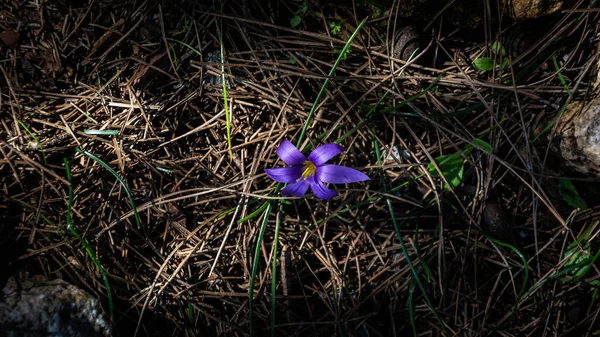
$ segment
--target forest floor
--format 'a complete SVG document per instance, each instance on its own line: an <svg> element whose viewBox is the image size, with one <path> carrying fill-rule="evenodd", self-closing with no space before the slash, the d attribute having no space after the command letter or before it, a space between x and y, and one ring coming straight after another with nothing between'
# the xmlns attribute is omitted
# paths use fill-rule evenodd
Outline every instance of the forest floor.
<svg viewBox="0 0 600 337"><path fill-rule="evenodd" d="M579 4L543 18L517 24L486 6L460 11L457 4L435 8L417 18L393 10L380 12L348 2L242 1L209 6L190 0L167 2L134 0L23 1L5 0L0 5L0 199L0 253L5 276L21 270L67 280L99 298L113 322L116 336L269 336L544 336L599 334L598 271L598 179L578 175L564 164L557 149L554 123L569 101L591 96L597 54L598 12ZM335 142L346 149L329 162L354 168L369 176L369 181L328 186L339 194L325 201L308 192L303 198L280 196L281 185L266 176L264 169L286 166L275 152L286 138L307 154L320 145Z"/></svg>

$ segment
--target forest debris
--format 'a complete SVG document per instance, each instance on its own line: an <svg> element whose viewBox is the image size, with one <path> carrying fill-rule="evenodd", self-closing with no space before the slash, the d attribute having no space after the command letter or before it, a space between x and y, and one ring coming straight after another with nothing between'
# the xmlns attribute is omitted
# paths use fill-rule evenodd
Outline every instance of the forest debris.
<svg viewBox="0 0 600 337"><path fill-rule="evenodd" d="M13 49L18 47L19 40L20 36L20 33L15 31L3 31L0 35L0 39L4 44Z"/></svg>

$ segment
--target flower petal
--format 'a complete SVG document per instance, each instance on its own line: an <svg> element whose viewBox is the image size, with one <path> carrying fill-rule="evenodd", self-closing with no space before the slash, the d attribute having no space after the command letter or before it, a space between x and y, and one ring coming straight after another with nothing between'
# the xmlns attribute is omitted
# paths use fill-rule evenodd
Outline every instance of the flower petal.
<svg viewBox="0 0 600 337"><path fill-rule="evenodd" d="M308 180L302 179L301 180L295 183L290 184L284 188L281 192L282 196L290 196L301 197L307 192L309 185L310 185Z"/></svg>
<svg viewBox="0 0 600 337"><path fill-rule="evenodd" d="M318 166L325 164L329 160L346 150L344 148L336 144L330 143L332 144L325 144L318 147L311 152L309 156L309 160L314 164Z"/></svg>
<svg viewBox="0 0 600 337"><path fill-rule="evenodd" d="M316 175L318 179L323 182L337 184L341 184L357 182L369 180L369 177L363 173L357 170L348 167L337 165L324 165L316 167Z"/></svg>
<svg viewBox="0 0 600 337"><path fill-rule="evenodd" d="M276 152L277 154L286 164L294 166L302 166L306 160L306 158L289 140L285 139L278 148Z"/></svg>
<svg viewBox="0 0 600 337"><path fill-rule="evenodd" d="M320 181L313 176L312 176L307 179L309 180L311 189L314 194L314 195L323 200L328 200L338 195L339 194L335 191L328 188Z"/></svg>
<svg viewBox="0 0 600 337"><path fill-rule="evenodd" d="M269 169L265 169L265 171L270 178L275 181L282 183L287 183L294 182L301 177L303 171L303 167L299 166L294 166L290 167L276 168Z"/></svg>

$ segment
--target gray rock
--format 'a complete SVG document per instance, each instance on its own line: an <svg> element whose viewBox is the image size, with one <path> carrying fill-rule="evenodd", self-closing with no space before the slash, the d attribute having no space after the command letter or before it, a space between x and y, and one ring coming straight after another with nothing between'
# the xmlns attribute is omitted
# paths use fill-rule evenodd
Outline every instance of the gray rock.
<svg viewBox="0 0 600 337"><path fill-rule="evenodd" d="M100 305L99 301L86 292L59 279L49 281L42 276L35 276L30 278L26 275L18 275L10 278L2 291L3 295L0 304L0 336L15 337L51 336L58 337L108 337L112 336L111 326Z"/></svg>
<svg viewBox="0 0 600 337"><path fill-rule="evenodd" d="M508 8L508 13L513 19L518 21L523 20L536 18L556 12L562 7L564 1L556 0L511 0L507 2Z"/></svg>
<svg viewBox="0 0 600 337"><path fill-rule="evenodd" d="M559 124L559 128L561 136L560 151L567 164L579 172L592 175L600 176L600 98L596 98L587 103L583 102L574 102L569 105L560 120Z"/></svg>

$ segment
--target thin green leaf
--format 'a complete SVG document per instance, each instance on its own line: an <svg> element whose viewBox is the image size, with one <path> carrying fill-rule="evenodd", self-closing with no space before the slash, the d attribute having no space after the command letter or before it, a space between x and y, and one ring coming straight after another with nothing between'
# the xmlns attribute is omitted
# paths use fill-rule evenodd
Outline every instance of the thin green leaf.
<svg viewBox="0 0 600 337"><path fill-rule="evenodd" d="M275 337L275 331L276 309L276 304L277 270L277 259L278 241L280 226L280 217L278 214L277 218L273 244L272 265L272 269L271 273L272 277L271 288L271 336ZM279 209L280 214L283 212L282 205L281 203Z"/></svg>
<svg viewBox="0 0 600 337"><path fill-rule="evenodd" d="M44 164L47 164L46 156L45 155L45 151L42 146L39 140L35 135L22 121L18 120L19 125L33 138L39 148L42 153Z"/></svg>
<svg viewBox="0 0 600 337"><path fill-rule="evenodd" d="M475 145L481 148L481 150L487 153L487 154L491 154L493 150L493 147L488 143L480 139L476 138L471 142Z"/></svg>
<svg viewBox="0 0 600 337"><path fill-rule="evenodd" d="M86 151L77 148L76 151L83 154L101 165L115 177L123 187L125 191L128 196L134 215L138 230L141 229L141 223L133 197L126 183L115 170L102 160L94 155Z"/></svg>
<svg viewBox="0 0 600 337"><path fill-rule="evenodd" d="M188 302L188 318L191 323L195 322L194 321L194 315L193 306L191 302ZM188 295L188 299L190 296L191 295Z"/></svg>
<svg viewBox="0 0 600 337"><path fill-rule="evenodd" d="M506 56L507 56L506 50L505 49L500 41L496 41L492 44L491 48L492 52L497 55Z"/></svg>
<svg viewBox="0 0 600 337"><path fill-rule="evenodd" d="M317 95L302 129L299 137L297 142L297 146L300 146L304 138L310 122L313 116L320 101L321 96L323 95L331 77L333 76L337 68L350 48L352 42L358 33L367 21L365 18L357 27L346 43L339 55L336 61L332 67L318 94Z"/></svg>
<svg viewBox="0 0 600 337"><path fill-rule="evenodd" d="M268 207L269 203L269 201L265 201L259 208L247 216L239 220L238 221L239 224L243 223L258 216L259 215Z"/></svg>
<svg viewBox="0 0 600 337"><path fill-rule="evenodd" d="M564 270L567 271L567 277L561 277L560 280L565 281L570 281L572 280L577 282L581 280L589 271L593 265L600 255L600 250L595 253L597 254L591 255L590 249L590 245L588 244L581 249L579 245L572 248L574 249L569 249L565 254L569 259L565 262L564 266Z"/></svg>
<svg viewBox="0 0 600 337"><path fill-rule="evenodd" d="M254 257L252 266L250 282L249 287L249 313L250 335L251 337L254 336L253 313L254 293L254 289L260 256L260 248L263 240L272 206L271 202L267 202L267 207L264 213L264 217L260 228L254 252Z"/></svg>
<svg viewBox="0 0 600 337"><path fill-rule="evenodd" d="M587 209L588 207L584 200L580 196L571 181L567 179L561 179L559 183L559 192L564 201L566 201L571 207L576 208L583 210Z"/></svg>
<svg viewBox="0 0 600 337"><path fill-rule="evenodd" d="M571 91L561 71L560 72L560 67L558 63L557 59L555 55L553 55L553 64L557 73L557 76L564 88L568 95L572 95Z"/></svg>
<svg viewBox="0 0 600 337"><path fill-rule="evenodd" d="M568 260L564 264L562 270L565 276L559 279L563 281L569 281L573 280L578 281L585 276L600 254L600 250L592 257L592 247L590 243L594 236L593 231L594 225L590 225L581 233L580 233L576 240L569 245L564 254L563 258Z"/></svg>
<svg viewBox="0 0 600 337"><path fill-rule="evenodd" d="M74 236L81 242L90 258L101 275L107 292L107 296L109 303L109 311L111 322L113 318L114 308L111 288L106 271L102 266L94 251L88 241L77 232L72 224L72 215L71 217L73 201L73 189L72 178L69 164L67 159L63 158L68 181L70 184L68 187L68 201L66 219L66 224L67 228L71 233Z"/></svg>
<svg viewBox="0 0 600 337"><path fill-rule="evenodd" d="M399 240L401 249L411 272L412 280L414 280L422 293L425 301L434 316L437 320L446 336L451 336L445 324L437 312L430 299L425 288L422 283L415 267L413 264L405 244L397 221L395 215L393 206L389 197L385 197L385 200L388 207L388 211L398 240ZM379 144L376 138L372 136L378 164L381 168L382 163L381 160L381 155L379 149ZM382 170L380 176L384 191L387 194L388 190ZM411 320L411 324L415 325L415 322ZM375 134L374 129L372 134Z"/></svg>
<svg viewBox="0 0 600 337"><path fill-rule="evenodd" d="M343 337L345 336L343 328L341 324L340 315L339 316L338 300L336 295L337 293L337 288L334 284L332 287L332 295L333 299L332 301L336 323L336 326L339 331L340 336ZM334 334L337 336L337 333Z"/></svg>
<svg viewBox="0 0 600 337"><path fill-rule="evenodd" d="M409 289L408 302L408 306L409 320L410 320L413 333L413 337L417 337L417 331L415 323L414 307L413 302L413 296L415 288L415 282L413 277L409 281Z"/></svg>
<svg viewBox="0 0 600 337"><path fill-rule="evenodd" d="M553 127L556 122L560 120L567 107L571 101L573 97L573 95L569 95L567 99L563 104L557 113L555 118L552 119L544 128L532 141L532 142L536 142L536 141Z"/></svg>
<svg viewBox="0 0 600 337"><path fill-rule="evenodd" d="M184 42L177 40L178 39L167 38L167 40L168 40L180 43L181 44L191 50L195 53L200 56L202 55L202 53L193 47L189 45Z"/></svg>
<svg viewBox="0 0 600 337"><path fill-rule="evenodd" d="M173 54L173 62L176 69L177 67L178 69L179 65L175 48L174 48L173 44L169 44L169 46Z"/></svg>
<svg viewBox="0 0 600 337"><path fill-rule="evenodd" d="M523 254L514 246L499 240L491 237L484 233L487 239L499 245L510 249L518 255L521 260L523 264L524 278L519 291L519 298L524 295L526 289L529 277L529 269L527 260Z"/></svg>
<svg viewBox="0 0 600 337"><path fill-rule="evenodd" d="M220 52L221 60L221 79L223 91L223 99L226 121L226 132L229 160L231 163L232 159L232 154L231 131L231 113L229 109L228 101L227 88L227 82L225 74L225 53L224 46L222 38L222 31L219 29Z"/></svg>

